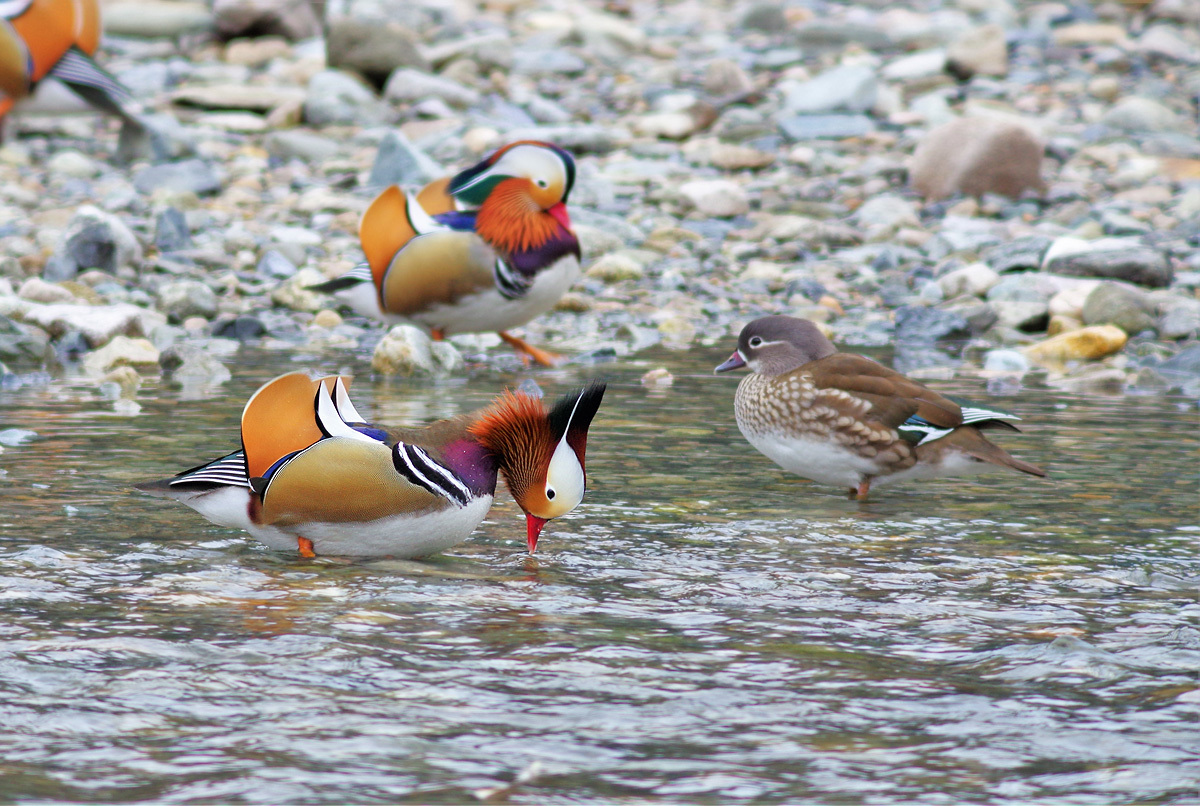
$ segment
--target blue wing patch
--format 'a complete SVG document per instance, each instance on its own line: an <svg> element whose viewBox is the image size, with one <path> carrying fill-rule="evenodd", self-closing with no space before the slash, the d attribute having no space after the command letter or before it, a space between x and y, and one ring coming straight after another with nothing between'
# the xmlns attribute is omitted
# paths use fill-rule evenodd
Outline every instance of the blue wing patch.
<svg viewBox="0 0 1200 806"><path fill-rule="evenodd" d="M433 219L442 225L457 231L474 231L476 222L476 211L471 210L469 211L451 211L433 216Z"/></svg>

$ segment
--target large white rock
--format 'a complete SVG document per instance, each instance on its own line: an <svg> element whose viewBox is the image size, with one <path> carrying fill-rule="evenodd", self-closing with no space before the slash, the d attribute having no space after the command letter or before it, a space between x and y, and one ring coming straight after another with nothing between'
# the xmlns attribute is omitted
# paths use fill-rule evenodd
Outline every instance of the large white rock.
<svg viewBox="0 0 1200 806"><path fill-rule="evenodd" d="M424 375L439 377L447 376L463 366L462 356L452 344L444 341L434 342L422 329L409 325L397 325L390 330L376 347L372 359L372 368L383 374Z"/></svg>
<svg viewBox="0 0 1200 806"><path fill-rule="evenodd" d="M743 188L732 180L714 179L688 182L680 187L680 195L703 215L714 217L732 217L746 214L749 210L749 201Z"/></svg>
<svg viewBox="0 0 1200 806"><path fill-rule="evenodd" d="M156 312L126 303L104 306L94 306L70 304L37 305L29 304L27 308L14 313L17 318L41 328L56 338L71 330L78 330L91 346L97 347L107 343L118 335L144 335L166 322L166 317Z"/></svg>
<svg viewBox="0 0 1200 806"><path fill-rule="evenodd" d="M982 297L994 286L1000 281L1000 275L985 264L981 263L974 263L949 272L938 279L937 282L945 297L949 299L966 294Z"/></svg>

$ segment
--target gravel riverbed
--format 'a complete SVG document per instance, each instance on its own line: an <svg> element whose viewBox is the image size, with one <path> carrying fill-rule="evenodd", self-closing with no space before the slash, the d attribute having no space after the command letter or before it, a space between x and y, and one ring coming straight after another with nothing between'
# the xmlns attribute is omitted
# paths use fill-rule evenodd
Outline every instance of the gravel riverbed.
<svg viewBox="0 0 1200 806"><path fill-rule="evenodd" d="M585 277L553 312L524 328L524 337L586 363L618 360L660 344L673 349L730 347L743 323L764 313L788 313L818 320L846 349L895 343L897 368L927 380L976 371L1001 394L1036 379L1074 391L1200 394L1200 5L1190 0L1079 3L988 0L748 3L707 2L375 0L329 4L324 25L307 4L287 0L193 3L127 0L106 4L106 38L99 58L142 104L155 133L148 152L126 165L116 161L117 123L90 115L16 114L0 155L0 388L82 375L106 386L118 411L133 413L141 378L162 372L179 384L220 387L242 343L346 353L347 363L366 372L385 329L304 288L361 262L356 223L369 201L388 182L412 187L468 166L507 141L531 138L554 141L577 155L579 179L568 203L583 246ZM402 370L464 373L518 362L492 333L454 338L463 359Z"/></svg>

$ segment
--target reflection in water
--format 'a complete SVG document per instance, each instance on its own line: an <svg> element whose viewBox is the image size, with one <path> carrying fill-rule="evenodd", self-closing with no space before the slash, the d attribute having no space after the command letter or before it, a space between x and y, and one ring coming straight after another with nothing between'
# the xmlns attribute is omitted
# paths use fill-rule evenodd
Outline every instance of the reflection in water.
<svg viewBox="0 0 1200 806"><path fill-rule="evenodd" d="M676 384L648 393L636 381L649 365L601 367L612 383L589 444L590 493L575 514L549 524L537 557L527 556L518 509L503 499L472 541L430 561L303 559L266 549L183 508L135 495L128 486L234 448L241 403L263 380L279 373L278 356L250 356L222 396L186 401L168 383L141 391L142 415L118 418L90 387L61 382L6 391L0 401L0 427L32 428L39 438L0 454L0 723L0 800L365 801L463 802L482 790L514 802L955 801L1117 802L1188 799L1200 788L1200 602L1200 488L1196 408L1163 398L1091 399L1033 389L1002 403L1024 415L1027 435L997 435L1012 452L1051 469L1046 482L1004 474L887 488L864 504L788 475L745 445L732 421L733 380L708 375L723 353L666 357ZM487 375L443 382L358 380L353 390L365 413L394 424L446 417L480 406L520 377ZM550 398L588 378L591 371L571 368L535 375ZM981 398L982 381L937 383L939 389Z"/></svg>

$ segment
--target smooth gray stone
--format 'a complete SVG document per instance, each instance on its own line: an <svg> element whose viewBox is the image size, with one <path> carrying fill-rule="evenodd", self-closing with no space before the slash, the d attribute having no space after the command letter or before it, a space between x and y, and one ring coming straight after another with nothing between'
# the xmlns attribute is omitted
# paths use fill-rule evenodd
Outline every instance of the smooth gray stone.
<svg viewBox="0 0 1200 806"><path fill-rule="evenodd" d="M443 175L443 169L433 160L409 141L407 137L394 129L386 134L380 144L367 184L371 187L380 188L395 184L402 186L423 185Z"/></svg>
<svg viewBox="0 0 1200 806"><path fill-rule="evenodd" d="M1165 287L1170 285L1173 278L1173 270L1165 255L1155 249L1145 246L1132 246L1127 248L1098 250L1064 255L1054 259L1046 266L1045 271L1068 276L1089 277L1122 280L1130 283L1151 287Z"/></svg>
<svg viewBox="0 0 1200 806"><path fill-rule="evenodd" d="M222 186L220 177L212 167L200 159L187 159L182 161L148 166L138 173L134 180L134 186L140 192L148 195L157 190L168 190L178 192L191 192L201 195L211 194L219 192Z"/></svg>
<svg viewBox="0 0 1200 806"><path fill-rule="evenodd" d="M155 246L162 252L172 252L192 247L192 241L186 218L182 212L173 207L168 207L160 212L156 220L155 237Z"/></svg>
<svg viewBox="0 0 1200 806"><path fill-rule="evenodd" d="M865 135L875 130L875 124L869 117L859 114L829 114L825 115L796 115L784 118L779 121L779 127L788 138L794 141L817 139L838 139Z"/></svg>

